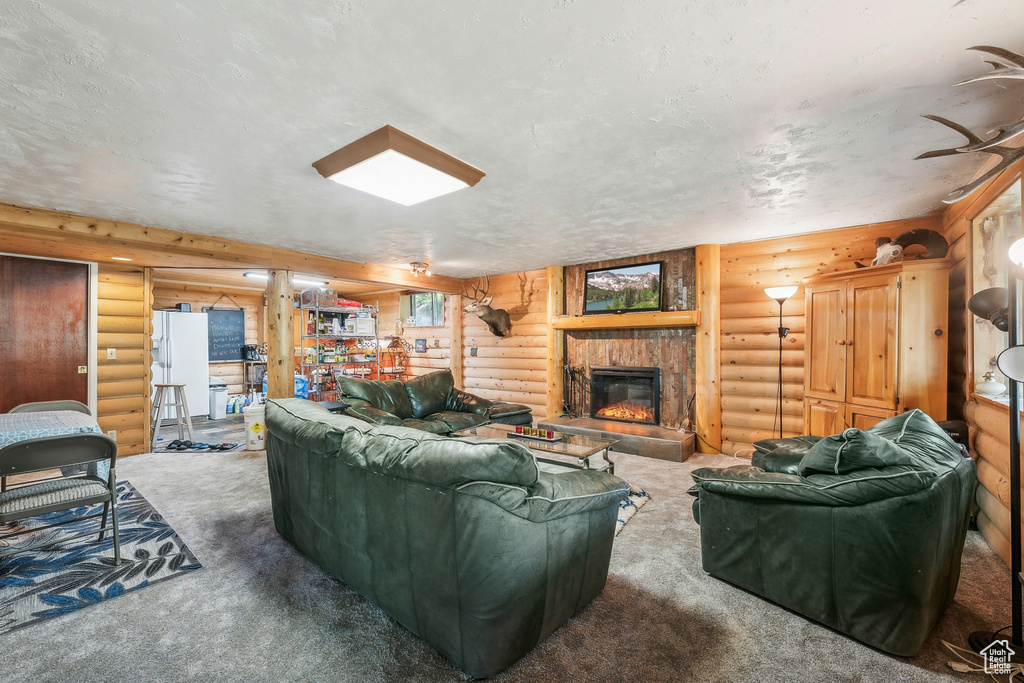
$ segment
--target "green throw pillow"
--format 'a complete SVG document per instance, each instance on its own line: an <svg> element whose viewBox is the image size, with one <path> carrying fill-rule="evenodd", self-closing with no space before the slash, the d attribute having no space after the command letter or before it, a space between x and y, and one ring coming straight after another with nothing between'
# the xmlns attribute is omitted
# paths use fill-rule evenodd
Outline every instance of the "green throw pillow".
<svg viewBox="0 0 1024 683"><path fill-rule="evenodd" d="M913 458L896 444L876 434L851 428L839 434L825 437L812 446L800 462L799 469L800 476L807 476L811 474L842 474L866 468L876 468L899 465L915 465Z"/></svg>

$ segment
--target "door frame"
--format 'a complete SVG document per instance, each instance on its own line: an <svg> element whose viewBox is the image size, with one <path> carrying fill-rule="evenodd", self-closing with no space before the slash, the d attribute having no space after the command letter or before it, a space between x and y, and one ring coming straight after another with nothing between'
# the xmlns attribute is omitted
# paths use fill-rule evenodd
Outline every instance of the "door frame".
<svg viewBox="0 0 1024 683"><path fill-rule="evenodd" d="M97 373L98 361L97 357L98 331L98 263L94 262L56 258L34 256L16 253L0 252L0 256L8 256L18 258L83 264L88 266L87 305L88 314L87 333L87 357L88 373L87 384L88 405L94 417L98 417L97 408Z"/></svg>

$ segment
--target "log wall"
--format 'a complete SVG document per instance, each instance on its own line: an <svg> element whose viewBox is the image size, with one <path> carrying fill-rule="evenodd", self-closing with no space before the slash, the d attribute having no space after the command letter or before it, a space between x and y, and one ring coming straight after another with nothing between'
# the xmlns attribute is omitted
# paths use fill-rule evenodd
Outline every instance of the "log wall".
<svg viewBox="0 0 1024 683"><path fill-rule="evenodd" d="M151 289L148 270L102 264L98 268L97 328L97 419L105 433L115 429L119 456L148 452L150 393L150 357L152 326ZM107 360L107 348L116 349L116 359Z"/></svg>
<svg viewBox="0 0 1024 683"><path fill-rule="evenodd" d="M524 272L491 276L488 294L493 296L491 307L507 309L513 328L509 336L501 338L492 334L485 323L475 315L463 314L462 351L464 386L466 391L487 399L521 403L530 407L537 418L547 417L547 366L548 320L547 305L548 282L546 269ZM463 305L469 304L464 298Z"/></svg>
<svg viewBox="0 0 1024 683"><path fill-rule="evenodd" d="M694 390L695 344L695 329L691 327L594 330L571 330L566 332L566 363L574 367L613 366L658 367L660 371L661 401L661 422L664 427L677 428L690 425L690 416L687 411ZM662 302L664 310L692 310L695 306L695 251L691 248L620 259L569 266L565 268L564 284L567 316L582 314L586 270L662 260Z"/></svg>
<svg viewBox="0 0 1024 683"><path fill-rule="evenodd" d="M783 435L788 436L803 434L804 293L802 283L807 277L856 268L853 262L870 263L876 252L874 242L877 237L892 237L917 227L942 231L941 217L927 217L839 229L770 240L722 245L720 287L721 339L722 451L728 453L751 448L754 441L772 437L778 381L778 304L764 293L764 287L799 285L798 292L783 305L783 324L791 330L783 344Z"/></svg>
<svg viewBox="0 0 1024 683"><path fill-rule="evenodd" d="M976 498L980 508L976 518L979 529L990 545L1000 556L1006 564L1010 566L1010 542L1009 429L1009 407L979 396L966 403L964 413L971 427L970 450L977 463L977 472L980 485L977 489Z"/></svg>
<svg viewBox="0 0 1024 683"><path fill-rule="evenodd" d="M261 328L265 315L265 293L248 290L226 290L221 287L213 287L158 280L153 282L153 308L158 310L172 308L178 303L189 303L193 312L202 312L203 308L212 306L216 303L217 307L235 307L235 303L245 309L246 344L259 344L265 337L265 332ZM217 362L209 364L209 374L213 377L219 377L227 383L229 395L239 394L243 392L243 363L239 362ZM222 298L223 294L232 299Z"/></svg>

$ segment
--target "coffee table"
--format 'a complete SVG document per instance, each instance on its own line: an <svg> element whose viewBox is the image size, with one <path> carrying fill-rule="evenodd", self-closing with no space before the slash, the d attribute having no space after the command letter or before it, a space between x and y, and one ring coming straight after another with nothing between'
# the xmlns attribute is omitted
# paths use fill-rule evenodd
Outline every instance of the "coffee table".
<svg viewBox="0 0 1024 683"><path fill-rule="evenodd" d="M617 441L565 433L556 432L563 440L554 442L543 441L522 436L507 436L515 433L515 426L496 423L489 423L456 431L452 436L461 437L474 436L488 438L507 438L518 442L530 449L534 454L538 461L578 469L591 469L614 474L614 465L609 456L609 450ZM567 458L555 459L551 455L569 456Z"/></svg>

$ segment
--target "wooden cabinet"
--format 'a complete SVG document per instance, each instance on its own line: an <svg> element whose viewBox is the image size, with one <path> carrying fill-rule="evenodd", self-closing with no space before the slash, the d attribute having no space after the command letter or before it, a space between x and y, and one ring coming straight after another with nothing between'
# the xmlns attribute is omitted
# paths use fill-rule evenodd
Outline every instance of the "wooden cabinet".
<svg viewBox="0 0 1024 683"><path fill-rule="evenodd" d="M805 400L805 433L825 436L853 426L862 429L898 413L918 407L938 421L946 418L946 390L948 281L949 262L945 259L906 262L820 276L806 281Z"/></svg>

